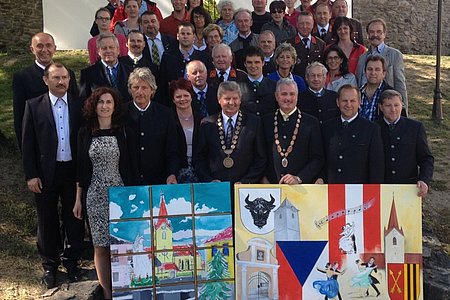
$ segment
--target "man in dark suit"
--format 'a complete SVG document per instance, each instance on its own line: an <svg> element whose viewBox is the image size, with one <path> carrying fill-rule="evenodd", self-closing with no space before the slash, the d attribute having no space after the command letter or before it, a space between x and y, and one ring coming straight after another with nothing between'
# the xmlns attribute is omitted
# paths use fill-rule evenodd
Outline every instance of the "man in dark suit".
<svg viewBox="0 0 450 300"><path fill-rule="evenodd" d="M317 119L307 114L303 113L297 108L298 90L296 82L292 79L288 78L278 80L275 95L279 108L275 113L266 115L262 120L263 124L268 160L266 175L268 183L277 184L290 184L313 183L315 182L324 164L324 159L322 142L319 123Z"/></svg>
<svg viewBox="0 0 450 300"><path fill-rule="evenodd" d="M189 62L186 66L187 79L191 82L194 92L196 96L192 101L192 106L193 110L199 113L202 118L211 115L218 113L221 110L217 100L217 88L209 86L207 83L207 70L205 65L201 61L196 60Z"/></svg>
<svg viewBox="0 0 450 300"><path fill-rule="evenodd" d="M337 101L337 105L341 113L341 116L330 120L324 123L323 128L323 139L326 161L325 168L325 182L330 184L339 183L349 184L378 183L384 183L384 162L383 145L379 126L365 119L358 115L358 110L361 103L361 96L358 88L351 85L344 85L339 89ZM323 182L322 178L319 178L318 183Z"/></svg>
<svg viewBox="0 0 450 300"><path fill-rule="evenodd" d="M53 62L53 56L56 50L56 46L53 37L47 33L41 32L36 34L32 37L30 49L35 57L35 63L14 74L12 82L13 96L14 128L19 148L21 148L22 127L22 123L26 100L37 97L49 91L43 80L44 69ZM69 70L70 80L68 90L69 94L78 95L78 89L75 76L72 70Z"/></svg>
<svg viewBox="0 0 450 300"><path fill-rule="evenodd" d="M296 64L292 73L300 76L304 78L306 68L309 64L315 61L322 61L323 54L325 46L325 42L320 39L313 36L311 34L314 24L314 19L311 13L307 12L301 12L298 17L297 24L297 28L298 34L293 38L288 41L296 50L299 63Z"/></svg>
<svg viewBox="0 0 450 300"><path fill-rule="evenodd" d="M263 75L268 77L268 74L275 72L277 68L274 57L275 47L276 49L276 43L275 36L271 30L265 30L259 34L258 38L258 42L259 46L262 50L264 55Z"/></svg>
<svg viewBox="0 0 450 300"><path fill-rule="evenodd" d="M325 66L318 62L314 62L308 66L306 70L306 80L308 85L308 89L300 93L299 96L298 106L302 112L304 112L316 117L321 125L328 120L336 117L340 114L336 104L337 93L333 91L324 88L326 80L327 70Z"/></svg>
<svg viewBox="0 0 450 300"><path fill-rule="evenodd" d="M138 67L148 67L156 77L158 70L157 66L152 63L151 60L143 56L143 51L145 46L145 42L144 35L140 31L136 30L131 30L127 36L127 40L128 56L123 56L118 58L119 62L124 64L134 69Z"/></svg>
<svg viewBox="0 0 450 300"><path fill-rule="evenodd" d="M247 9L240 8L235 12L234 17L234 21L238 30L238 35L236 39L229 44L229 45L233 52L235 57L235 64L237 68L242 69L244 68L243 64L244 60L244 54L246 49L250 46L258 46L258 34L252 32L251 27L253 23L252 18L252 13Z"/></svg>
<svg viewBox="0 0 450 300"><path fill-rule="evenodd" d="M84 100L90 96L93 90L99 87L104 86L111 87L117 89L125 102L130 100L131 98L128 91L127 82L128 77L131 71L130 67L118 61L119 51L119 46L118 41L115 35L111 33L106 34L100 34L97 40L97 47L101 60L89 67L81 70L80 81L80 97Z"/></svg>
<svg viewBox="0 0 450 300"><path fill-rule="evenodd" d="M169 105L168 94L169 83L173 80L186 76L186 63L193 60L200 60L206 65L208 70L212 68L212 60L209 54L203 51L194 50L194 26L190 23L181 23L178 27L177 37L179 44L179 48L171 51L165 51L162 57L160 68L160 82L159 87L161 90L161 99L168 99L164 104Z"/></svg>
<svg viewBox="0 0 450 300"><path fill-rule="evenodd" d="M222 181L230 181L232 186L235 182L246 183L259 183L264 173L266 161L266 157L260 119L252 115L240 112L241 94L238 84L232 81L222 82L219 87L218 92L218 100L222 110L219 114L212 115L202 120L200 127L200 135L198 147L197 159L194 163L197 174L201 182Z"/></svg>
<svg viewBox="0 0 450 300"><path fill-rule="evenodd" d="M71 281L77 280L78 272L77 263L81 255L84 229L82 221L75 218L72 212L75 201L76 190L75 177L76 155L77 149L76 144L77 134L81 121L81 110L82 102L67 93L70 79L68 70L62 64L52 63L44 71L44 82L48 85L49 92L26 102L23 124L22 146L24 171L28 187L33 192L35 197L38 221L38 232L37 241L38 251L41 257L44 270L44 282L49 289L55 286L56 273L61 260L66 268ZM62 224L65 236L61 236L58 205L61 200Z"/></svg>
<svg viewBox="0 0 450 300"><path fill-rule="evenodd" d="M237 82L245 80L247 78L247 74L243 71L232 67L233 55L231 49L228 45L222 43L215 46L212 51L212 55L214 68L209 71L208 78L208 84L212 86L217 88L221 82L228 81L237 81Z"/></svg>
<svg viewBox="0 0 450 300"><path fill-rule="evenodd" d="M177 183L176 176L179 170L179 161L177 145L178 145L175 121L172 113L169 108L151 100L155 93L157 87L155 79L153 75L148 68L136 68L129 76L128 84L133 100L125 105L126 122L133 130L136 135L135 139L139 144L135 146L138 148L139 182L143 185L170 184Z"/></svg>
<svg viewBox="0 0 450 300"><path fill-rule="evenodd" d="M315 9L315 19L317 23L315 27L313 28L312 35L321 39L328 45L332 43L332 26L330 25L331 13L328 3L319 3Z"/></svg>
<svg viewBox="0 0 450 300"><path fill-rule="evenodd" d="M264 56L261 49L253 46L251 46L246 49L245 56L245 66L248 74L247 79L239 83L240 88L242 95L242 112L247 113L254 114L261 117L266 114L275 112L277 105L274 94L276 87L276 82L268 78L263 76L263 72Z"/></svg>
<svg viewBox="0 0 450 300"><path fill-rule="evenodd" d="M144 35L145 43L145 47L143 53L144 57L152 61L155 65L159 67L164 52L166 51L175 50L178 46L176 39L171 36L160 33L160 24L158 18L154 12L147 11L143 13L140 20L141 29Z"/></svg>
<svg viewBox="0 0 450 300"><path fill-rule="evenodd" d="M383 140L385 157L385 183L400 184L417 184L419 196L424 197L427 195L429 185L432 179L434 166L434 159L428 146L426 133L423 124L417 121L401 116L402 108L402 96L398 91L392 90L386 90L381 94L379 108L383 114L383 118L381 118L377 121L381 128L381 135Z"/></svg>

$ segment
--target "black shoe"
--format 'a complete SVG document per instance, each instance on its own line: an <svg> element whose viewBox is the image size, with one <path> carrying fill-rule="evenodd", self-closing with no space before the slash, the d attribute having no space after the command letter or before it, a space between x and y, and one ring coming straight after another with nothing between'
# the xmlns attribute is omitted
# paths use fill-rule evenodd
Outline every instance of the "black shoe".
<svg viewBox="0 0 450 300"><path fill-rule="evenodd" d="M67 268L69 282L75 282L79 280L81 276L80 275L80 269L76 266L75 266L68 269Z"/></svg>
<svg viewBox="0 0 450 300"><path fill-rule="evenodd" d="M376 296L377 297L381 296L380 295L380 292L378 292Z"/></svg>
<svg viewBox="0 0 450 300"><path fill-rule="evenodd" d="M42 282L46 285L47 289L51 289L55 287L56 285L56 276L55 272L49 271L45 271L43 277Z"/></svg>

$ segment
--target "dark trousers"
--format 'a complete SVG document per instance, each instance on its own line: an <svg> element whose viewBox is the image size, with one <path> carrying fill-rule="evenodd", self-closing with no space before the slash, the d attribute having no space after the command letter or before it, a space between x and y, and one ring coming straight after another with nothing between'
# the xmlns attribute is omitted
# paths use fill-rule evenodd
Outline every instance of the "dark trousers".
<svg viewBox="0 0 450 300"><path fill-rule="evenodd" d="M71 162L57 162L56 165L54 181L50 187L44 187L41 194L35 194L38 221L37 240L38 251L42 259L43 267L45 271L56 271L61 261L66 268L71 268L75 266L81 255L84 232L84 221L75 218L72 211L74 206L76 193L75 172L75 165ZM58 202L61 201L61 210L62 230L60 230L60 218L58 210Z"/></svg>

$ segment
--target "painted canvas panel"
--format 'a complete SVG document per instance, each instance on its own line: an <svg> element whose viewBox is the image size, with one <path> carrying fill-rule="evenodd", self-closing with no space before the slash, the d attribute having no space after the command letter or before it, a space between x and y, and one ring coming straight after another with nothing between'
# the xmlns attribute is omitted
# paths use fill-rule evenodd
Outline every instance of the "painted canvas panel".
<svg viewBox="0 0 450 300"><path fill-rule="evenodd" d="M234 288L230 287L234 282L234 256L230 190L229 183L209 183L201 184L163 185L139 187L118 187L110 188L110 225L113 289L114 299L194 299L198 298L200 288L204 289L204 284L222 282L224 299L234 298ZM211 285L202 294L205 299L213 299L220 284ZM210 296L209 291L214 291ZM215 289L211 290L212 285Z"/></svg>
<svg viewBox="0 0 450 300"><path fill-rule="evenodd" d="M276 185L238 185L235 192L236 288L237 299L345 299L371 298L375 299L423 299L421 202L415 185L304 185L298 186Z"/></svg>

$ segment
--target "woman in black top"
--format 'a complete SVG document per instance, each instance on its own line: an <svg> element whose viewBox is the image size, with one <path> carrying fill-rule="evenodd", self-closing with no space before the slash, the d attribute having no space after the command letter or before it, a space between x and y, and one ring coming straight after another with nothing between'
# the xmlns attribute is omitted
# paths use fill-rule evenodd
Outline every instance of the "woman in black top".
<svg viewBox="0 0 450 300"><path fill-rule="evenodd" d="M133 134L122 123L120 95L113 88L101 87L94 91L86 101L83 111L86 122L86 126L80 129L78 136L77 189L76 202L73 209L74 216L82 220L82 212L83 206L82 195L86 195L85 207L90 226L94 250L94 261L99 282L102 287L105 299L111 299L111 279L110 258L109 211L108 188L112 186L118 186L129 185L135 183L136 165L134 151L136 147L132 140Z"/></svg>

